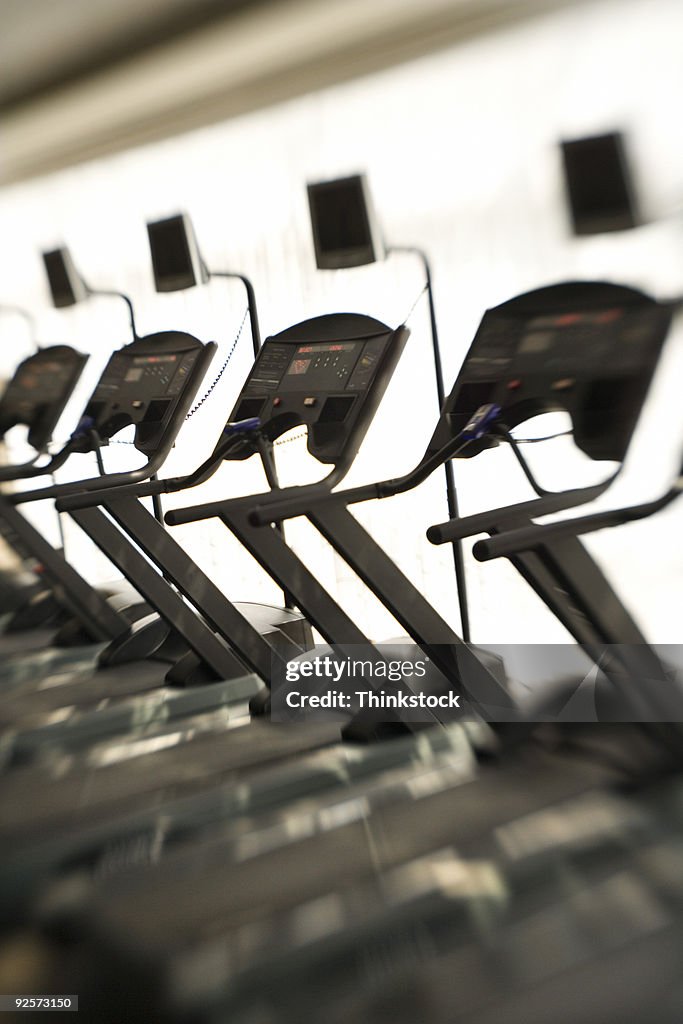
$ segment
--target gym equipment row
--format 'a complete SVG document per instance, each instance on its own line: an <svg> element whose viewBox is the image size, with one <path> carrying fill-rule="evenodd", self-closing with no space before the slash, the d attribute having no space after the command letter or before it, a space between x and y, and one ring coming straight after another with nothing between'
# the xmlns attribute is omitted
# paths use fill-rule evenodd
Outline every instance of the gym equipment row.
<svg viewBox="0 0 683 1024"><path fill-rule="evenodd" d="M420 460L400 477L348 488L342 486L409 343L409 331L354 312L314 317L265 338L211 452L184 477L162 477L163 464L201 388L216 346L174 330L135 339L112 355L65 447L48 455L48 442L86 361L67 347L43 350L21 364L0 401L0 424L27 426L37 459L2 470L5 483L37 478L102 447L131 424L145 466L38 488L6 490L0 500L2 534L28 564L41 565L40 582L5 579L1 720L5 791L0 876L6 949L21 940L33 991L73 991L94 1020L337 1021L653 1020L674 1021L680 1017L680 783L683 707L679 668L651 644L580 537L656 515L679 498L681 476L654 502L538 523L607 496L624 463L678 306L621 284L573 280L536 289L486 311ZM532 690L510 675L500 654L460 637L353 514L354 506L406 494L438 470L508 445L534 497L432 524L427 541L444 545L487 534L473 549L480 562L504 557L576 641L576 668ZM391 692L436 698L424 714L353 704L341 720L282 721L277 714L282 678L326 656L348 663L403 665ZM209 521L230 532L283 591L282 608L230 601L173 537L174 526ZM302 515L398 622L405 635L379 642L334 597L288 541L286 521ZM533 417L553 410L570 416L574 446L590 460L610 465L600 483L550 492L537 480L514 432ZM34 501L49 501L89 536L127 581L118 593L96 589L21 513ZM150 231L156 278L195 283L202 262L186 216ZM317 483L280 487L274 445L294 428L305 427L307 455L327 471ZM235 498L230 492L231 463L253 458L263 466L264 490ZM596 672L592 721L569 708L588 663ZM192 504L193 489L215 475L226 496ZM183 494L183 504L163 513L164 494ZM437 703L450 693L462 698L460 707Z"/></svg>

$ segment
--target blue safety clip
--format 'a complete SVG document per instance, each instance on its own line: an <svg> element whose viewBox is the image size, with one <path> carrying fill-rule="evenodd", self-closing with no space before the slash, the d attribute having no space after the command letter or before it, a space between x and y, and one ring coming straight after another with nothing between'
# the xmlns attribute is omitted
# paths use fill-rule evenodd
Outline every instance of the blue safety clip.
<svg viewBox="0 0 683 1024"><path fill-rule="evenodd" d="M87 436L89 432L93 429L95 421L93 417L89 416L82 416L71 435L71 440L76 440Z"/></svg>
<svg viewBox="0 0 683 1024"><path fill-rule="evenodd" d="M501 412L501 407L496 404L490 403L480 406L475 412L462 430L460 435L467 440L475 440L480 438L487 433L490 426L499 416Z"/></svg>
<svg viewBox="0 0 683 1024"><path fill-rule="evenodd" d="M259 429L262 425L259 417L253 417L238 421L226 424L223 431L223 435L245 433Z"/></svg>

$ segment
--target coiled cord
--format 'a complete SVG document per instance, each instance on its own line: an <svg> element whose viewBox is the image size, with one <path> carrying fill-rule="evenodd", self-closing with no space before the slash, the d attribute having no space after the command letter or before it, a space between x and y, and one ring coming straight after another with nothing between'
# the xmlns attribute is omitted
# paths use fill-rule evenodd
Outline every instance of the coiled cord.
<svg viewBox="0 0 683 1024"><path fill-rule="evenodd" d="M191 418L203 405L208 399L220 381L228 366L235 351L243 330L249 311L247 308L242 319L240 326L225 360L218 374L210 386L204 394L189 411L185 418L185 422Z"/></svg>

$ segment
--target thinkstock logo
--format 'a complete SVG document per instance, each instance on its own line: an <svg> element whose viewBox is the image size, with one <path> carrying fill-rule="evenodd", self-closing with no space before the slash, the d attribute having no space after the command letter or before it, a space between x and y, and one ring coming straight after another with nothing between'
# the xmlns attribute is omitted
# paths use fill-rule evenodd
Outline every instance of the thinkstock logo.
<svg viewBox="0 0 683 1024"><path fill-rule="evenodd" d="M300 657L274 667L271 691L271 718L276 721L297 721L321 719L343 721L364 710L386 711L389 718L397 716L407 721L434 720L436 711L439 720L448 720L459 715L463 706L461 693L438 670L418 647L408 644L393 644L374 647L351 645L339 650L321 646Z"/></svg>

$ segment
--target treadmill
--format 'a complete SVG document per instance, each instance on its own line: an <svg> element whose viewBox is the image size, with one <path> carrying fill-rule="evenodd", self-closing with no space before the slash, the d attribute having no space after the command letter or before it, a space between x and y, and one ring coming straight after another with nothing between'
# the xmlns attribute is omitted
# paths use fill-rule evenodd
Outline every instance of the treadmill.
<svg viewBox="0 0 683 1024"><path fill-rule="evenodd" d="M566 407L579 421L579 441L596 457L623 457L670 321L670 309L631 289L591 282L578 282L537 290L487 313L449 401L460 417L455 435L443 445L444 429L441 425L420 466L404 478L336 494L330 488L345 470L337 464L325 482L259 496L170 511L166 518L171 524L218 516L235 532L279 584L290 593L325 638L339 650L368 648L369 640L327 594L275 530L258 528L258 523L308 511L309 517L430 657L439 671L437 686L463 685L484 717L517 716L502 681L478 651L462 643L347 510L349 503L407 490L459 448L471 455L500 439L479 422L465 430L478 408L473 402L496 389L503 404L483 402L517 421L548 408ZM245 630L242 619L134 498L176 490L189 482L187 478L115 491L116 503L106 491L64 499L62 506L102 545L111 528L100 511L85 505L100 500L110 514L126 524L136 542L253 669L265 680L282 667L282 659L271 662L271 650L253 630ZM527 579L591 657L604 658L604 645L630 645L629 661L634 671L645 671L655 679L664 671L629 615L585 549L575 540L542 561L535 554L520 557ZM277 411L271 435L296 421L288 407L268 404L284 398L277 390L287 357L283 355L270 383L256 363L234 413L237 418L255 410ZM244 457L258 449L267 466L267 434L259 425L251 442L245 435L253 425L238 419L243 428L218 446L214 455L189 481L204 479L221 458ZM537 336L541 322L547 343L548 322L559 323L551 365L519 337ZM595 498L611 481L544 499L555 509ZM623 375L609 386L595 376L618 350ZM618 423L599 413L606 394L613 398L618 384L623 385ZM151 577L157 606L171 591L159 575ZM316 395L293 392L300 405L316 417ZM350 726L360 736L373 716L363 715L363 723ZM585 362L595 350L597 333L602 347L600 358ZM624 686L623 670L614 662L611 671ZM629 360L623 360L623 338L630 339ZM578 365L585 366L578 387L573 384ZM520 391L516 374L527 373L525 387ZM447 410L444 422L450 431L454 414ZM501 365L511 377L496 382ZM469 524L465 519L450 528L461 529Z"/></svg>
<svg viewBox="0 0 683 1024"><path fill-rule="evenodd" d="M170 671L165 681L177 689L149 694L149 700L132 702L124 728L146 717L151 704L157 708L156 718L175 718L179 706L187 714L188 696L176 687L201 684L209 680L237 680L236 700L245 701L245 679L252 671L267 685L275 665L284 666L288 659L311 647L312 637L300 615L286 609L276 613L285 627L265 630L251 608L232 604L179 546L139 499L179 490L201 483L227 460L259 455L272 485L277 483L271 443L300 422L309 426L308 451L319 461L333 465L332 475L341 478L352 462L388 384L409 334L403 327L393 331L375 319L354 314L336 314L307 320L266 340L212 456L189 477L153 481L71 493L58 501L58 509L68 511L77 523L108 556L192 652ZM17 757L25 759L39 753L48 744L68 747L71 735L79 746L88 733L98 740L109 727L120 732L122 707L112 708L112 714L89 713L109 692L107 678L100 676L17 696L3 711L14 732L10 741ZM116 693L121 697L145 689L130 672ZM70 710L42 729L40 722L65 707ZM259 407L261 419L248 414ZM285 593L294 593L285 582ZM230 698L226 688L222 701Z"/></svg>
<svg viewBox="0 0 683 1024"><path fill-rule="evenodd" d="M487 311L440 417L439 424L420 464L404 477L325 494L308 487L270 495L238 518L227 504L168 512L167 522L184 523L217 513L257 552L262 525L304 514L433 660L440 659L444 675L467 696L474 711L493 723L511 717L505 702L490 699L487 689L471 692L469 680L474 648L456 644L450 669L444 658L453 635L440 624L433 610L348 510L354 503L396 495L417 486L446 459L471 457L499 442L509 442L539 498L433 526L427 535L434 544L452 541L484 531L493 533L530 524L530 517L571 508L596 499L608 489L622 464L671 322L673 308L631 288L600 282L569 282L534 290ZM599 664L633 714L654 713L653 703L662 694L661 714L668 718L679 702L667 681L666 670L601 570L577 537L551 538L548 542L514 555L513 564L591 660ZM599 484L552 494L540 489L509 431L536 414L562 409L571 415L576 446L592 459L615 462L618 468ZM667 683L644 698L637 693L639 677ZM368 716L351 723L347 733L362 739L368 728ZM494 551L496 538L487 544Z"/></svg>
<svg viewBox="0 0 683 1024"><path fill-rule="evenodd" d="M56 638L67 647L78 646L86 667L92 665L92 647L86 654L82 645L131 643L137 634L129 619L146 612L146 606L132 610L116 608L98 589L90 585L56 548L49 543L21 511L26 504L82 491L108 482L112 487L154 475L170 451L216 348L182 332L167 331L138 338L112 355L69 441L44 464L7 468L3 478L24 480L52 474L77 453L99 452L124 427L136 426L132 447L147 457L143 467L31 490L9 492L0 496L0 521L27 554L41 564L41 578L48 584L60 605L72 616L72 622ZM55 647L38 653L32 673L34 687L40 685L41 670L68 662L74 653ZM21 672L22 658L7 660L2 671L3 684L11 687L13 670ZM33 650L36 642L30 631L21 636L27 652ZM157 636L157 646L165 638Z"/></svg>
<svg viewBox="0 0 683 1024"><path fill-rule="evenodd" d="M7 465L0 467L0 481L16 478L15 474L32 469L38 460L46 454L55 428L81 376L89 357L64 344L40 349L20 363L0 398L0 438L4 438L9 431L18 425L27 428L27 442L34 449L35 457L22 465ZM5 628L11 628L13 616L27 601L37 598L42 590L37 574L25 571L19 574L3 574L0 596L0 609L7 618ZM0 521L0 531L8 545L22 558L29 554L20 550L21 544L5 524Z"/></svg>

